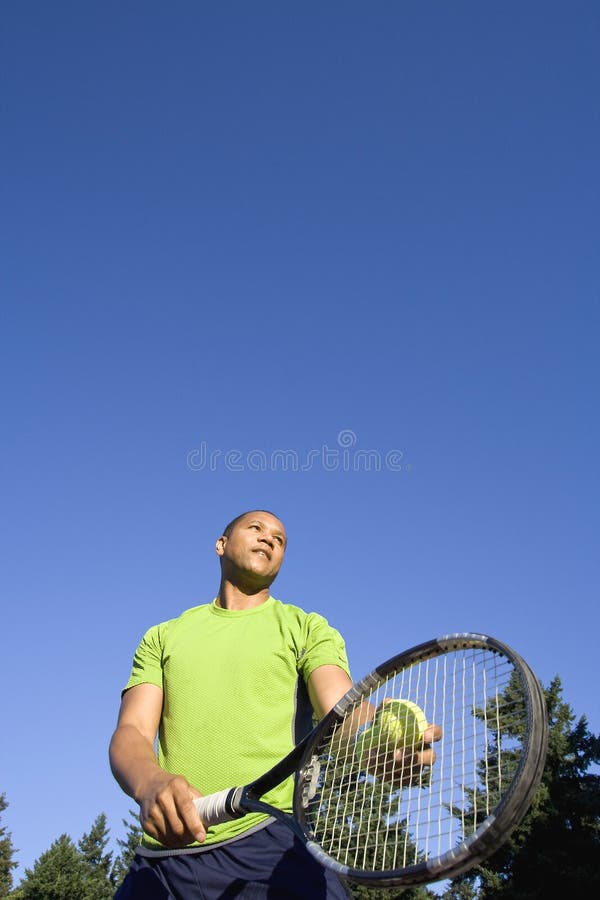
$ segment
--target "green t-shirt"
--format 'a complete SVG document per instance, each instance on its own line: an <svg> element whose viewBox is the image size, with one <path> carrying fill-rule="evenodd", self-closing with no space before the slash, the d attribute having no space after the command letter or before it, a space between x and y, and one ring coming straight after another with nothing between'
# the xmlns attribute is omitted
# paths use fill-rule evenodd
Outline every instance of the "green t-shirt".
<svg viewBox="0 0 600 900"><path fill-rule="evenodd" d="M317 667L331 663L349 672L343 638L323 617L270 597L264 604L245 610L226 610L212 603L192 608L176 618L150 628L138 646L126 690L140 683L153 683L164 691L164 704L158 739L158 762L163 769L183 776L203 794L248 783L279 761L311 727L312 714L306 690L307 679ZM210 828L204 846L236 837L266 818L261 814L250 815ZM290 779L264 797L270 804L287 811L291 810L294 780ZM146 834L142 844L156 850L161 846Z"/></svg>

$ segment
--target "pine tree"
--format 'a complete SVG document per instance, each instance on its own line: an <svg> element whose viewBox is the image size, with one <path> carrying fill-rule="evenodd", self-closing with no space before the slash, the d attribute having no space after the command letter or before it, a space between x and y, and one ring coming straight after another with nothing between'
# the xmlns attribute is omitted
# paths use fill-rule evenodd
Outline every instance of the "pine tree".
<svg viewBox="0 0 600 900"><path fill-rule="evenodd" d="M0 825L0 898L4 898L8 897L11 890L13 881L12 876L12 871L17 865L13 858L15 851L13 847L11 835L8 831L5 826ZM0 795L0 814L6 810L9 806L4 793Z"/></svg>
<svg viewBox="0 0 600 900"><path fill-rule="evenodd" d="M600 856L600 776L588 772L591 766L600 762L600 737L590 733L584 716L576 722L573 710L561 699L562 689L560 680L557 676L545 692L549 721L549 742L547 760L542 782L525 819L502 848L481 866L455 879L443 896L447 900L455 900L470 895L457 892L468 884L476 892L471 895L484 900L536 900L541 897L558 896L574 900L600 895L600 870L597 861Z"/></svg>
<svg viewBox="0 0 600 900"><path fill-rule="evenodd" d="M327 765L327 753L321 757L321 766L317 783L317 794L320 798L320 819L324 823L317 826L316 833L325 850L336 858L343 847L346 853L345 863L369 871L391 870L400 865L400 859L404 857L407 865L418 861L421 855L398 816L398 791L382 780L374 777L364 770L340 773L334 768ZM433 895L423 886L406 888L400 892L399 888L371 887L347 879L346 888L354 900L393 900L401 895L403 900L425 900ZM360 785L362 801L355 810L346 801L351 798L356 784ZM377 841L373 838L377 829Z"/></svg>
<svg viewBox="0 0 600 900"><path fill-rule="evenodd" d="M356 900L432 900L436 895L431 892L427 887L423 886L410 887L402 890L399 888L374 888L349 882L345 885L350 894L350 896Z"/></svg>
<svg viewBox="0 0 600 900"><path fill-rule="evenodd" d="M76 900L84 900L86 896L87 872L83 858L68 835L62 834L34 864L33 869L26 869L24 879L17 890L18 900Z"/></svg>
<svg viewBox="0 0 600 900"><path fill-rule="evenodd" d="M105 814L101 813L96 818L89 833L84 834L78 843L78 847L86 870L86 887L85 900L110 900L114 892L110 876L112 867L112 853L105 853L109 838Z"/></svg>
<svg viewBox="0 0 600 900"><path fill-rule="evenodd" d="M136 848L139 846L143 832L139 820L139 814L133 810L129 810L130 820L122 819L122 822L126 829L126 835L124 839L118 838L117 843L121 851L114 861L111 874L111 879L114 889L120 886L134 857Z"/></svg>
<svg viewBox="0 0 600 900"><path fill-rule="evenodd" d="M478 896L474 884L467 881L461 881L455 879L443 894L442 897L446 900L475 900Z"/></svg>

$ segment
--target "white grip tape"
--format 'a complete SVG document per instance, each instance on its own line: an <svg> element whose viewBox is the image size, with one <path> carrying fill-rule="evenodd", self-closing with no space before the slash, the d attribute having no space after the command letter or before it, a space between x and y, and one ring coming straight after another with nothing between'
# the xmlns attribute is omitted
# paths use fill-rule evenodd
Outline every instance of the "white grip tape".
<svg viewBox="0 0 600 900"><path fill-rule="evenodd" d="M234 818L226 809L226 801L232 789L226 789L206 796L194 799L194 803L198 813L204 825L207 826L216 825L230 820Z"/></svg>

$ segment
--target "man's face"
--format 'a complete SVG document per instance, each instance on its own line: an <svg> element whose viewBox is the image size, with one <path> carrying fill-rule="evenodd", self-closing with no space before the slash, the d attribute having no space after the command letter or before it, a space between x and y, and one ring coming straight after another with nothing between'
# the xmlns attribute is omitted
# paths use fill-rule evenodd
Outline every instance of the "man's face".
<svg viewBox="0 0 600 900"><path fill-rule="evenodd" d="M217 553L222 559L224 574L242 573L260 586L268 586L275 578L282 564L287 540L284 525L274 516L262 510L246 514L234 526L229 536L223 536L218 539L216 546Z"/></svg>

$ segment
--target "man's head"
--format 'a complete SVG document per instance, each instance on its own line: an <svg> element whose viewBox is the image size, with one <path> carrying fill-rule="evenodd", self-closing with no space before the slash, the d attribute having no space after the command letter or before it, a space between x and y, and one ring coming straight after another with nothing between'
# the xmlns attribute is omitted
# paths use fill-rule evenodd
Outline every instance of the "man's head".
<svg viewBox="0 0 600 900"><path fill-rule="evenodd" d="M220 558L222 577L249 591L262 590L270 585L275 579L281 567L287 542L287 537L283 524L273 513L266 510L251 510L238 516L227 525L216 543L216 551Z"/></svg>

